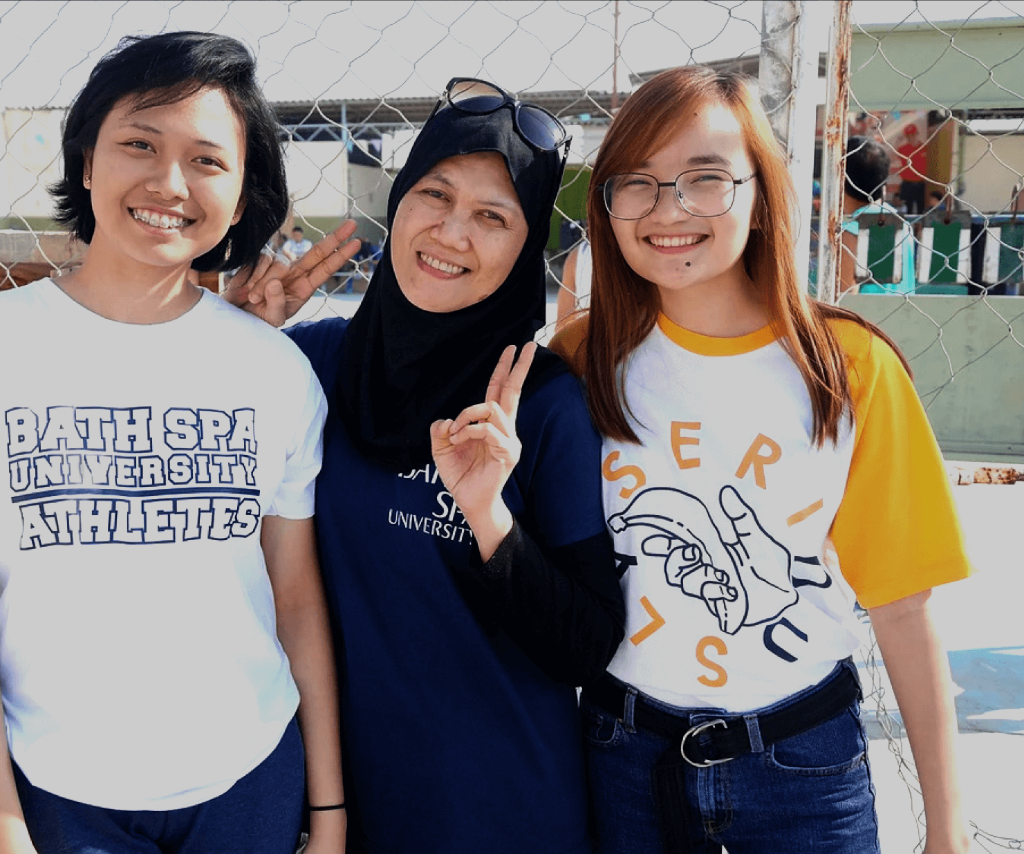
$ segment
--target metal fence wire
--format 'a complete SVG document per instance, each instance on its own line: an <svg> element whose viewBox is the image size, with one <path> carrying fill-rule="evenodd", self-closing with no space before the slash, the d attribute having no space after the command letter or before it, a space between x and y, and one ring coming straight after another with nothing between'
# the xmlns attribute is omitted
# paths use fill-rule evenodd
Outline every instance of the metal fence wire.
<svg viewBox="0 0 1024 854"><path fill-rule="evenodd" d="M309 0L113 0L105 2L0 1L0 288L18 285L78 264L83 250L53 223L47 187L58 177L61 119L96 61L126 35L178 30L214 30L243 40L256 54L261 79L285 133L292 212L281 233L298 224L313 241L351 215L368 248L313 299L300 317L351 313L368 280L384 237L387 194L413 138L449 77L487 78L560 116L574 137L566 177L552 222L547 255L551 304L544 341L554 329L558 293L565 305L586 304L587 283L571 282L564 266L573 248L586 240L583 221L591 165L611 118L636 86L666 67L694 63L737 69L756 77L778 136L787 145L799 193L799 268L810 292L854 309L882 325L905 350L943 450L953 459L1024 460L1024 3L967 1L960 3L847 0L736 2L628 2L624 0L313 2ZM878 720L895 744L898 734L881 707Z"/></svg>

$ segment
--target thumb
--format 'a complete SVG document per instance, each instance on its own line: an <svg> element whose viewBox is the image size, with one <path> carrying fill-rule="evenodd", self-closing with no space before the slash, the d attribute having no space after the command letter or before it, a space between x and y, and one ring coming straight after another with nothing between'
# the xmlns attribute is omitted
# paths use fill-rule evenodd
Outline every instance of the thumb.
<svg viewBox="0 0 1024 854"><path fill-rule="evenodd" d="M284 325L287 318L284 288L280 280L275 279L268 282L264 288L263 297L265 307L264 318L267 323L279 328Z"/></svg>

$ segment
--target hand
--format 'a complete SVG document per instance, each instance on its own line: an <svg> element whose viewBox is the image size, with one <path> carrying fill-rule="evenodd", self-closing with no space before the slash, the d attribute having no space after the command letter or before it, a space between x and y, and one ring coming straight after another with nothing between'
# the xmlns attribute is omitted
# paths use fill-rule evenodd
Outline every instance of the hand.
<svg viewBox="0 0 1024 854"><path fill-rule="evenodd" d="M222 296L231 303L252 313L273 326L280 327L308 301L315 291L356 254L361 242L353 237L357 224L352 220L347 220L317 243L297 262L292 263L265 251L253 268L242 268L229 279Z"/></svg>
<svg viewBox="0 0 1024 854"><path fill-rule="evenodd" d="M521 445L515 430L515 422L523 384L530 368L537 345L531 342L525 345L517 360L514 344L505 349L490 379L484 402L467 407L454 419L435 421L430 428L432 455L446 489L450 492L474 533L481 556L485 562L512 528L512 517L501 497L501 491L520 457Z"/></svg>

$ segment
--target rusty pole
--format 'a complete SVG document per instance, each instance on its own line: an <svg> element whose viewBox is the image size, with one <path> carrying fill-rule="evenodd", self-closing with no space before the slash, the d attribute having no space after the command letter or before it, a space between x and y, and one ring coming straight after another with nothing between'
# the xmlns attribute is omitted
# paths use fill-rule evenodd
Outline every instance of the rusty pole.
<svg viewBox="0 0 1024 854"><path fill-rule="evenodd" d="M618 27L619 23L619 1L615 0L614 5L614 26L613 69L613 88L611 100L611 113L614 116L618 108L618 93L617 72L619 61L620 52Z"/></svg>
<svg viewBox="0 0 1024 854"><path fill-rule="evenodd" d="M836 303L838 289L837 284L841 243L841 225L844 191L846 145L852 35L851 0L835 0L827 74L821 176L821 198L818 277L818 298L824 302Z"/></svg>

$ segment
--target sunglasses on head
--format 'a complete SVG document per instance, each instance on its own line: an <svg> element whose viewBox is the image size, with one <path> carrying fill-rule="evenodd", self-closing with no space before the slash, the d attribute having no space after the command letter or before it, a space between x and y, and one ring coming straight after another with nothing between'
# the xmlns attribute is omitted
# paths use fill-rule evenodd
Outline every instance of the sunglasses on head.
<svg viewBox="0 0 1024 854"><path fill-rule="evenodd" d="M499 87L486 81L473 78L453 78L448 84L431 114L430 119L443 109L452 108L464 113L475 115L484 115L495 112L503 107L508 106L512 109L514 126L523 139L535 148L544 151L554 151L571 139L561 122L550 112L538 106L520 101Z"/></svg>

